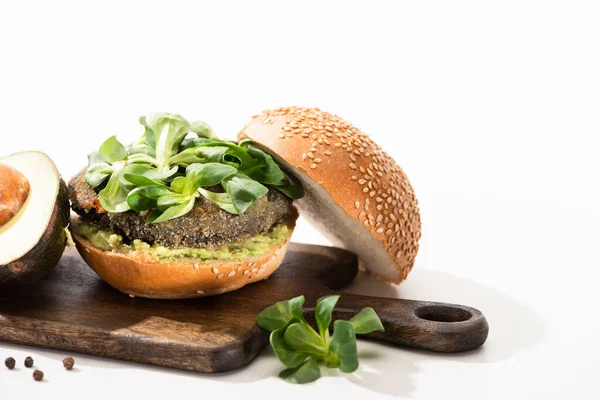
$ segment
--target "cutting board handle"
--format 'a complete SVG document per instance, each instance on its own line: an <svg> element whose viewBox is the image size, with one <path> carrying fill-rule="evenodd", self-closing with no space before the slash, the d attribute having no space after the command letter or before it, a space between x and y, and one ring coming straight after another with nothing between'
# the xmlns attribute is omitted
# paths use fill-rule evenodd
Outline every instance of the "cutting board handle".
<svg viewBox="0 0 600 400"><path fill-rule="evenodd" d="M374 308L382 321L385 331L372 333L364 336L369 338L426 350L449 353L469 351L479 347L487 340L489 327L485 316L478 310L467 306L443 303L387 298L374 297L343 293L334 311L333 319L349 319L366 306ZM314 318L314 308L307 308L310 317Z"/></svg>

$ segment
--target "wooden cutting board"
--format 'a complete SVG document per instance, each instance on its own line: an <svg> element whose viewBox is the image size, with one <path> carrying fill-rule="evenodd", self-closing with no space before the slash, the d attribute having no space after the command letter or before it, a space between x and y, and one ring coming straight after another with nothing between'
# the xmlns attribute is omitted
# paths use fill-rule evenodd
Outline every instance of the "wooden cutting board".
<svg viewBox="0 0 600 400"><path fill-rule="evenodd" d="M107 285L84 263L74 248L67 249L55 271L45 280L29 286L15 287L0 287L0 341L41 347L201 372L224 372L248 364L268 342L268 333L255 324L256 315L269 305L300 295L306 296L305 312L310 322L314 314L314 306L318 297L334 293L352 281L357 274L357 259L352 253L335 248L298 244L292 244L283 264L269 279L223 295L191 300L154 300L128 297ZM334 312L334 319L348 319L366 306L374 307L382 320L386 332L367 335L371 339L440 352L457 352L470 350L481 346L487 338L488 324L480 311L469 307L448 304L343 294Z"/></svg>

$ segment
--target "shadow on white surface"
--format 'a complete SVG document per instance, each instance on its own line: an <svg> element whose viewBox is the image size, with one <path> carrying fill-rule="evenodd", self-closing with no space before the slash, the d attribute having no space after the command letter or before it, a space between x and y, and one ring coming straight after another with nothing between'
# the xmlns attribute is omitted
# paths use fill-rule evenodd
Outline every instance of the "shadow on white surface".
<svg viewBox="0 0 600 400"><path fill-rule="evenodd" d="M467 278L458 277L445 272L416 268L411 274L411 278L398 287L382 282L362 272L353 283L344 291L356 294L384 297L397 297L420 300L446 302L471 306L483 312L487 319L490 327L490 332L487 340L483 347L472 352L449 354L434 353L407 348L407 352L465 362L491 363L507 359L519 351L536 346L543 338L544 328L541 320L536 312L524 304L497 290Z"/></svg>
<svg viewBox="0 0 600 400"><path fill-rule="evenodd" d="M399 357L397 353L389 351L389 345L378 345L377 349L363 351L359 350L360 367L356 372L347 377L349 381L375 392L394 396L411 397L416 388L413 379L413 375L419 372L419 368L414 360L403 356ZM359 348L364 348L366 343L362 340L359 344ZM347 375L338 372L339 375L347 376Z"/></svg>
<svg viewBox="0 0 600 400"><path fill-rule="evenodd" d="M360 365L358 370L351 374L343 373L336 369L332 369L321 366L322 379L334 379L352 383L374 392L395 396L410 397L416 388L411 376L419 371L413 357L405 357L396 353L397 347L390 351L393 346L368 341L360 340L358 344ZM273 379L278 380L279 373L285 368L276 358L271 349L267 348L247 367L243 369L219 374L202 374L205 379L216 379L222 382L235 383L250 383L266 379ZM316 381L316 385L323 381Z"/></svg>

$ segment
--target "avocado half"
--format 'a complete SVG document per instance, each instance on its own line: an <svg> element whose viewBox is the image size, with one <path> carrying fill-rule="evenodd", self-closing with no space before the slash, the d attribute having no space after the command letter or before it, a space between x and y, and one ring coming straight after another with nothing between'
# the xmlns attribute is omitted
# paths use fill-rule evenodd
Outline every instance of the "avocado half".
<svg viewBox="0 0 600 400"><path fill-rule="evenodd" d="M0 158L0 163L17 171L28 181L29 191L26 198L14 215L0 227L0 284L31 283L48 274L58 263L66 246L68 234L66 229L69 223L70 211L67 188L55 165L45 153L32 151L19 153ZM5 185L10 186L6 181L11 178L6 175L0 178L0 186L4 178ZM0 198L0 207L4 199Z"/></svg>

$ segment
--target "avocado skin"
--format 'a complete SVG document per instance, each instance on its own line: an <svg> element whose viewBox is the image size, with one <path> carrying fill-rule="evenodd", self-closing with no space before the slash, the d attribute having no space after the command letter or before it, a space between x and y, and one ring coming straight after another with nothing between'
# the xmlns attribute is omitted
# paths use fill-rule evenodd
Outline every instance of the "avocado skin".
<svg viewBox="0 0 600 400"><path fill-rule="evenodd" d="M37 244L26 254L20 258L5 265L0 265L0 284L24 284L31 283L40 279L49 274L59 262L67 243L67 234L65 230L69 223L70 217L70 209L67 186L64 181L60 179L58 192L52 214L46 230Z"/></svg>

